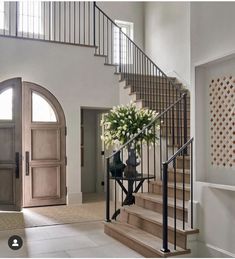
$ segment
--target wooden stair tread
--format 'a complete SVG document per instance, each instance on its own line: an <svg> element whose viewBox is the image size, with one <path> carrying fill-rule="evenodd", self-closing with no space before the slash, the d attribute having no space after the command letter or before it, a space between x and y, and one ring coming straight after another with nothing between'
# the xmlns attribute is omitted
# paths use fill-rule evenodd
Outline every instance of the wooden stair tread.
<svg viewBox="0 0 235 259"><path fill-rule="evenodd" d="M162 186L162 181L158 180L156 181L150 181L150 184L156 184ZM179 189L183 190L183 184L178 182L176 184L176 189ZM190 191L190 184L186 183L185 184L185 191ZM168 182L168 187L173 188L174 188L174 183L172 182Z"/></svg>
<svg viewBox="0 0 235 259"><path fill-rule="evenodd" d="M162 205L162 195L157 194L153 193L149 193L145 192L147 193L138 193L132 194L136 197L140 197L140 198L154 202L161 203ZM176 207L179 209L183 209L183 201L179 199L176 199ZM168 197L168 205L172 207L174 207L174 198L170 197ZM188 202L188 201L185 201L185 209L187 212Z"/></svg>
<svg viewBox="0 0 235 259"><path fill-rule="evenodd" d="M176 170L176 174L177 173L183 174L183 169L181 169L177 168ZM185 169L187 168L184 169L185 173L184 171L185 175L187 174L188 176L190 173L190 169ZM172 173L174 173L174 169L173 168L169 168L168 171Z"/></svg>
<svg viewBox="0 0 235 259"><path fill-rule="evenodd" d="M185 249L178 247L177 247L175 251L174 248L172 244L168 244L170 251L169 253L164 253L161 251L162 245L162 239L159 238L136 227L126 223L116 222L118 221L110 223L105 223L105 226L112 229L121 234L136 242L141 245L146 247L146 248L151 250L158 254L161 257L177 256L176 255L191 253L189 249Z"/></svg>
<svg viewBox="0 0 235 259"><path fill-rule="evenodd" d="M162 225L162 214L151 210L134 205L130 206L124 206L123 208L126 212L137 215L139 217L152 222L159 225ZM191 229L189 225L185 221L185 230L183 230L183 221L176 219L176 231L179 233L187 235L188 234L195 234L199 232L198 229ZM174 218L168 217L168 228L172 230L174 230Z"/></svg>

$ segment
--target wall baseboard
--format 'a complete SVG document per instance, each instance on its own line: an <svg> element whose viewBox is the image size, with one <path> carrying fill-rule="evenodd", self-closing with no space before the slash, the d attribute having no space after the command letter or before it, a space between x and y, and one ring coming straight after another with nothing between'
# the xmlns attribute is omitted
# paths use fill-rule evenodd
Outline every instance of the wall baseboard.
<svg viewBox="0 0 235 259"><path fill-rule="evenodd" d="M67 198L67 203L68 205L73 204L82 204L82 192L78 193L68 193Z"/></svg>
<svg viewBox="0 0 235 259"><path fill-rule="evenodd" d="M230 252L215 246L199 241L198 242L198 257L210 257L225 258L230 257L234 258L235 256L235 254L234 254Z"/></svg>

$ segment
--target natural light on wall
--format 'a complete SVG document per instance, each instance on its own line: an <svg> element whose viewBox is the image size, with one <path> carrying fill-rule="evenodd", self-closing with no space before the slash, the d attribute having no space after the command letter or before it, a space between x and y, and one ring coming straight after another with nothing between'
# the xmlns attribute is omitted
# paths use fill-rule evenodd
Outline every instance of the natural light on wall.
<svg viewBox="0 0 235 259"><path fill-rule="evenodd" d="M12 120L12 102L13 95L12 94L12 88L6 90L1 93L0 94L0 120Z"/></svg>
<svg viewBox="0 0 235 259"><path fill-rule="evenodd" d="M115 27L113 32L114 36L114 62L115 64L119 64L120 60L120 55L119 51L120 45L120 33L119 28ZM115 22L130 39L133 40L133 34L134 28L133 23L124 21L121 21L115 20ZM128 59L127 60L127 41L125 36L123 36L121 42L121 63L124 64L131 63L132 57L128 57ZM128 52L129 53L131 53L131 51Z"/></svg>
<svg viewBox="0 0 235 259"><path fill-rule="evenodd" d="M20 32L24 32L36 34L41 34L43 33L42 18L42 3L38 1L30 1L26 2L18 2L19 23L18 31L19 30Z"/></svg>
<svg viewBox="0 0 235 259"><path fill-rule="evenodd" d="M55 122L57 121L55 113L53 109L49 103L42 97L36 93L33 92L32 95L32 121L35 122Z"/></svg>

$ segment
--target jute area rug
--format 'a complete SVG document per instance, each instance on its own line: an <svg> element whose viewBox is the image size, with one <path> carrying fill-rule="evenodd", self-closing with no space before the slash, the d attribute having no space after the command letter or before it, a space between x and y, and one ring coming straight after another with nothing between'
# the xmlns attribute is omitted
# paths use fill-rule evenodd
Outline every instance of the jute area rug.
<svg viewBox="0 0 235 259"><path fill-rule="evenodd" d="M86 222L93 221L100 221L104 220L105 210L105 202L101 201L77 205L67 205L57 206L41 207L24 209L20 212L0 212L0 231L2 230L19 229L33 227L53 225L61 224Z"/></svg>

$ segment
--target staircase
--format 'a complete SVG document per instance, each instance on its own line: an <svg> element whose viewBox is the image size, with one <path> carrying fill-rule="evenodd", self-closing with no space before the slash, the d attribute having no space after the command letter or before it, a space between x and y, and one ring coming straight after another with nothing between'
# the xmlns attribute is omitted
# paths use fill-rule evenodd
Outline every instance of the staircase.
<svg viewBox="0 0 235 259"><path fill-rule="evenodd" d="M4 13L9 21L9 26L5 24L0 33L5 37L13 37L90 47L95 48L95 56L104 57L106 66L114 66L116 74L120 77L119 87L126 99L134 101L140 107L156 110L158 114L150 124L145 126L139 134L141 134L146 130L155 130L156 123L160 121L159 143L155 143L151 150L148 142L140 152L141 162L140 168L141 177L145 176L145 184L139 190L134 193L134 203L127 206L123 204L123 191L120 199L117 193L119 189L117 183L123 183L126 179L111 178L109 170L110 161L115 153L107 158L106 187L106 214L105 233L113 237L146 257L164 257L177 256L191 253L187 243L189 235L197 234L199 230L194 228L193 223L193 193L193 138L190 139L190 94L176 78L168 77L115 23L112 19L99 8L95 2L42 2L43 15L40 19L40 26L44 33L40 33L28 23L24 23L19 27L19 21L25 14L19 12L20 8L27 11L30 3L22 2L20 7L18 2L12 2ZM136 135L117 151L121 153L122 158L129 145L136 144ZM114 182L114 212L110 205L111 191L110 181ZM118 52L114 62L114 47L118 48ZM135 187L141 182L135 178L133 180ZM116 212L110 220L110 213ZM59 9L59 21L56 20Z"/></svg>
<svg viewBox="0 0 235 259"><path fill-rule="evenodd" d="M177 256L185 254L190 254L190 249L187 248L188 235L193 235L198 233L199 229L193 229L188 222L189 215L188 210L190 209L189 202L191 196L190 189L190 156L177 156L175 166L168 169L168 224L168 230L169 252L162 252L163 219L162 221L163 202L162 191L163 185L161 179L153 181L149 181L149 191L135 193L135 204L128 206L123 206L119 215L115 221L105 223L105 233L111 236L146 257L164 257ZM135 82L132 78L128 80L122 80L120 75L120 88L123 88L124 94L129 96L129 101L134 101L140 107L153 109L161 113L163 105L165 101L167 84L162 83L160 94L158 96L159 90L156 86L149 90L154 98L150 100L145 98L146 94L141 86L141 75ZM172 116L165 117L162 124L162 138L168 137L168 147L176 151L181 145L184 136L183 132L180 138L177 134L172 140L172 128L167 128L167 124L172 124ZM188 91L184 89L182 84L178 83L175 78L170 78L171 81L176 83L178 87L178 96L174 96L176 93L172 91L168 91L169 97L176 99L180 97L180 93ZM190 134L190 96L187 95L187 115L188 138ZM179 110L175 109L175 125L177 125L176 117ZM174 217L176 217L176 231L174 228ZM155 102L157 94L159 102ZM174 191L174 184L177 187ZM184 190L182 188L184 180ZM176 199L173 198L176 193ZM155 78L156 82L159 79ZM177 127L174 128L177 132ZM173 181L176 180L176 185ZM176 207L173 206L176 202Z"/></svg>

